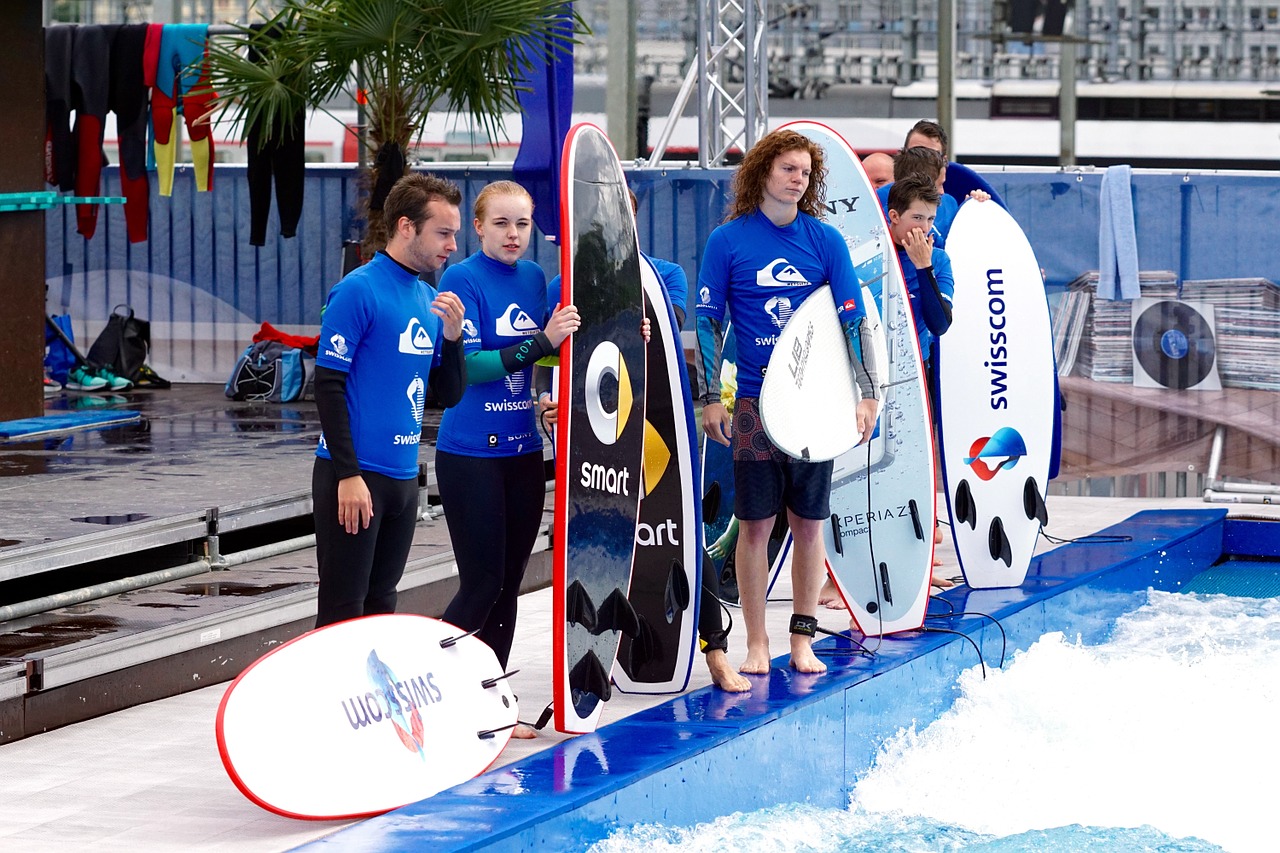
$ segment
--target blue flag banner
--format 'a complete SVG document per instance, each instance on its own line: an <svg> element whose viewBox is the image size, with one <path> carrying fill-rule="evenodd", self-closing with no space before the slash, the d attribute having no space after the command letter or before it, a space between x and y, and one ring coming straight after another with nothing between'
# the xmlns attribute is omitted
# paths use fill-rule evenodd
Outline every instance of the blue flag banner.
<svg viewBox="0 0 1280 853"><path fill-rule="evenodd" d="M571 40L573 33L571 18L566 14L557 22L556 31L564 38L563 47L557 46L544 64L536 61L529 80L525 81L530 90L519 93L523 127L520 147L514 163L513 178L531 192L534 202L534 222L543 233L558 240L560 225L560 170L563 142L571 124L573 100L573 54Z"/></svg>

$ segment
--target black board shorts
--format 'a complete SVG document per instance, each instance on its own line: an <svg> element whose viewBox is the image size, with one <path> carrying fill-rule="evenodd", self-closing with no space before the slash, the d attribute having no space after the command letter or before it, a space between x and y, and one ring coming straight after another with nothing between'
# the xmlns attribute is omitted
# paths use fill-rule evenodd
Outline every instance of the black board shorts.
<svg viewBox="0 0 1280 853"><path fill-rule="evenodd" d="M735 403L732 446L734 474L734 514L741 520L749 521L773 518L785 507L801 519L824 520L830 516L830 495L833 461L811 462L793 458L779 450L768 438L758 412L758 398L739 397Z"/></svg>

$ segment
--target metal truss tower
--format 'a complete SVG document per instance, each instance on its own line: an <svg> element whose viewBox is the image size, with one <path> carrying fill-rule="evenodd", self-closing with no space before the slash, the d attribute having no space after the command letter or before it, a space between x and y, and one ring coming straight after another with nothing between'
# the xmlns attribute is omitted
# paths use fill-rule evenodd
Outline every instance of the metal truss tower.
<svg viewBox="0 0 1280 853"><path fill-rule="evenodd" d="M767 0L698 0L696 61L689 68L663 131L654 145L648 165L656 166L663 157L676 121L683 112L690 95L696 86L699 129L699 165L704 168L723 165L727 154L735 148L745 153L768 129Z"/></svg>

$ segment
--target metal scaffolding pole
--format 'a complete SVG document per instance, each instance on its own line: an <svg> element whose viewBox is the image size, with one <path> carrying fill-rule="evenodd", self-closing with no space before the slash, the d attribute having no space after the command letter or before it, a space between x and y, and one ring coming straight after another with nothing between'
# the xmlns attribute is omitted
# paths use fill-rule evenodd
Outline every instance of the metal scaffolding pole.
<svg viewBox="0 0 1280 853"><path fill-rule="evenodd" d="M736 146L744 152L768 131L768 66L766 49L767 3L763 0L700 0L697 10L697 36L696 61L690 66L646 165L652 168L660 165L676 123L683 113L696 83L699 150L699 166L703 168L723 165L727 154Z"/></svg>

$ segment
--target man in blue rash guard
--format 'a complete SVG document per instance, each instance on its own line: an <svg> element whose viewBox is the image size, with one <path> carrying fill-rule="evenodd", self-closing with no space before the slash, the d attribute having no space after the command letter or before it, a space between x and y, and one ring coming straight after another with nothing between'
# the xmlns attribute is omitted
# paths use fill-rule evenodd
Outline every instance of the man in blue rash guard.
<svg viewBox="0 0 1280 853"><path fill-rule="evenodd" d="M411 174L397 181L383 205L390 233L386 248L334 286L326 301L317 360L315 390L322 429L313 472L313 497L319 581L317 627L365 615L395 612L397 584L403 573L418 518L419 443L428 382L443 406L456 404L467 385L462 343L463 305L452 293L438 293L419 278L420 273L438 270L456 248L461 193L453 183L430 175Z"/></svg>
<svg viewBox="0 0 1280 853"><path fill-rule="evenodd" d="M826 566L820 528L828 517L832 463L810 463L785 456L767 439L758 416L758 399L763 375L778 334L793 310L823 284L829 284L847 337L850 358L863 399L858 403L856 428L865 442L874 427L880 397L881 371L864 336L866 322L859 283L842 235L818 218L824 209L826 167L821 146L802 135L782 128L765 136L748 152L733 181L733 199L726 221L709 236L699 275L696 309L699 356L697 362L704 431L709 439L734 448L735 513L740 523L735 559L746 630L747 657L739 671L750 674L768 673L771 664L764 618L767 577L767 542L777 514L786 509L795 545L792 574L794 610L790 625L790 665L801 672L820 673L827 668L812 652L818 595ZM738 391L732 418L721 401L720 369L726 309L732 315L738 350Z"/></svg>

